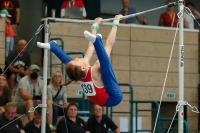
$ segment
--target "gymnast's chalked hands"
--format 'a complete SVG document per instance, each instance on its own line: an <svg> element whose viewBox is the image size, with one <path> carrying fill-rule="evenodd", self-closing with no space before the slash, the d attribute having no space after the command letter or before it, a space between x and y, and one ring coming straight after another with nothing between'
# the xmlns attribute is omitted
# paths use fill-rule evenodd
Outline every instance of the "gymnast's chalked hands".
<svg viewBox="0 0 200 133"><path fill-rule="evenodd" d="M99 25L99 24L103 23L101 22L102 18L99 17L94 20L94 25L95 23Z"/></svg>
<svg viewBox="0 0 200 133"><path fill-rule="evenodd" d="M124 16L120 14L118 15L116 15L114 19L114 21L120 20L121 16L122 17Z"/></svg>

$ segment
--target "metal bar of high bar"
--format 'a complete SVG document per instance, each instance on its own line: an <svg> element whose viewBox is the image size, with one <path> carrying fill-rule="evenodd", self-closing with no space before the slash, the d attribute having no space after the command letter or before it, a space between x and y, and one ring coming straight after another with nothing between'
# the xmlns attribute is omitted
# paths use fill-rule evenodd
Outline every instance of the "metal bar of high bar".
<svg viewBox="0 0 200 133"><path fill-rule="evenodd" d="M127 15L122 17L120 20L133 17L149 12L164 8L168 7L175 6L179 3L177 2L173 2L167 5L162 6L155 8L140 12L133 14ZM47 21L54 22L65 22L80 23L93 23L94 20L87 20L71 19L55 18L47 17L49 18L45 18L49 20ZM108 22L114 20L114 18L111 18L107 19L102 19L102 22Z"/></svg>

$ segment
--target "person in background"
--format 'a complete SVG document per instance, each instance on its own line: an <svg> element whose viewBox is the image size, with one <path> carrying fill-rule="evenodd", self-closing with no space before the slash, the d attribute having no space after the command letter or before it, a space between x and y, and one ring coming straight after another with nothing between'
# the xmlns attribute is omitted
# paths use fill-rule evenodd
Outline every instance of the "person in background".
<svg viewBox="0 0 200 133"><path fill-rule="evenodd" d="M6 58L8 56L9 52L13 50L14 42L14 38L15 34L10 23L11 23L10 17L12 17L8 12L7 10L1 10L0 12L1 16L5 16L6 18L6 29L5 27L6 31L6 47L5 45Z"/></svg>
<svg viewBox="0 0 200 133"><path fill-rule="evenodd" d="M90 133L108 133L109 128L110 129L114 132L116 133L120 133L120 130L119 129L111 119L107 116L102 113L104 113L104 109L103 107L96 104L93 107L93 113L95 113L91 116L89 118L87 122L88 130L89 128Z"/></svg>
<svg viewBox="0 0 200 133"><path fill-rule="evenodd" d="M67 107L65 116L60 120L57 126L57 133L90 133L83 119L82 119L78 117L77 116L78 111L78 107L76 103L72 102L67 106Z"/></svg>
<svg viewBox="0 0 200 133"><path fill-rule="evenodd" d="M39 78L40 70L39 66L32 64L29 68L28 75L24 76L20 81L17 87L17 89L15 95L14 101L17 107L17 113L22 114L28 111L33 107L38 106L36 105L41 104L42 93L43 87L43 80ZM52 122L52 105L51 101L47 98L46 104L47 104L48 111L47 120L50 127L52 131L55 130L55 127L53 127ZM33 120L34 114L33 112L29 112L27 116L28 116L29 121Z"/></svg>
<svg viewBox="0 0 200 133"><path fill-rule="evenodd" d="M128 0L122 0L123 9L121 10L119 14L123 15L124 16L137 13L136 9L134 8L129 7L130 3L130 1ZM120 23L131 24L132 23L136 23L136 19L140 24L147 25L149 24L146 22L147 21L143 19L139 16L135 16L137 17L133 17L121 20Z"/></svg>
<svg viewBox="0 0 200 133"><path fill-rule="evenodd" d="M7 83L7 79L6 75L2 74L0 74L0 112L3 113L5 112L5 108L4 108L7 103L10 102L11 102L11 92L9 88L8 87Z"/></svg>
<svg viewBox="0 0 200 133"><path fill-rule="evenodd" d="M5 113L0 115L0 127L6 126L5 127L1 129L0 128L0 132L3 133L25 133L23 125L21 119L18 119L16 116L16 112L17 108L15 104L11 102L10 102L6 104L5 107ZM7 126L4 125L8 124Z"/></svg>
<svg viewBox="0 0 200 133"><path fill-rule="evenodd" d="M34 117L32 121L28 122L25 126L25 128L24 128L26 133L41 133L41 125L42 119L41 121L42 117L42 108L36 108L34 112ZM46 122L46 130L45 128L46 133L51 133L51 130L48 124Z"/></svg>
<svg viewBox="0 0 200 133"><path fill-rule="evenodd" d="M174 11L174 7L168 7L166 12L162 13L160 16L158 25L160 26L171 27L177 27L178 20L178 16L177 15ZM170 0L169 0L166 2L166 6L167 5L173 2ZM184 18L184 28L187 28L187 25Z"/></svg>
<svg viewBox="0 0 200 133"><path fill-rule="evenodd" d="M47 15L44 17L53 17L52 12L53 9L55 12L55 16L56 18L60 18L61 11L61 7L64 0L42 0L46 3L47 9L47 11L45 15Z"/></svg>
<svg viewBox="0 0 200 133"><path fill-rule="evenodd" d="M66 8L80 8L81 11L82 9L82 18L86 18L87 13L86 12L85 7L82 0L64 0L63 4L62 2L61 13L61 18L66 18L67 17L66 10L65 12Z"/></svg>
<svg viewBox="0 0 200 133"><path fill-rule="evenodd" d="M0 10L5 9L7 10L12 17L10 18L11 20L11 24L13 29L16 36L15 35L14 43L16 44L18 40L17 37L17 27L19 26L20 14L20 4L18 0L0 0Z"/></svg>
<svg viewBox="0 0 200 133"><path fill-rule="evenodd" d="M196 19L200 19L200 14L196 9L195 11L194 4L192 2L188 2L186 5L186 8L187 6L190 10L190 12L187 8L185 9L189 11L185 12L187 11L184 12L184 17L186 21L187 25L189 29L194 29L194 18L190 15L188 13L192 12L192 13L195 18Z"/></svg>
<svg viewBox="0 0 200 133"><path fill-rule="evenodd" d="M67 105L67 101L66 86L61 86L62 79L62 75L60 71L55 71L52 76L50 82L50 83L47 88L47 89L49 100L51 100L53 108L53 126L56 126L58 116L64 115L63 113L63 109L66 109Z"/></svg>
<svg viewBox="0 0 200 133"><path fill-rule="evenodd" d="M11 93L13 93L14 87L16 83L18 83L21 78L22 77L27 75L28 73L28 69L31 64L31 59L30 55L26 50L26 46L27 42L24 40L19 40L18 44L17 45L16 49L15 49L9 53L8 57L6 58L5 65L5 70L4 68L5 73L8 78L8 84L11 90ZM13 63L14 58L15 60ZM19 57L18 55L19 53Z"/></svg>

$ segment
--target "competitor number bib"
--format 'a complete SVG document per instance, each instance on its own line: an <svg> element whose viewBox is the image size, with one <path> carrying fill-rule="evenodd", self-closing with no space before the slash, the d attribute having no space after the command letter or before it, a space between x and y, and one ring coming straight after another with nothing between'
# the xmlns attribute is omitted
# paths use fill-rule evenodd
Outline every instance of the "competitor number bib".
<svg viewBox="0 0 200 133"><path fill-rule="evenodd" d="M96 95L96 91L95 90L92 82L81 82L80 80L80 86L81 88L83 93L87 96L92 96Z"/></svg>

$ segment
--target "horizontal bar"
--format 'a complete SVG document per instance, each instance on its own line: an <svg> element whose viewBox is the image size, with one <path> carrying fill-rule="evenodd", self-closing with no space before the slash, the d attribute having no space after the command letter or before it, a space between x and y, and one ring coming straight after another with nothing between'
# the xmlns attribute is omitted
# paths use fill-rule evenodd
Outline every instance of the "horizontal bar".
<svg viewBox="0 0 200 133"><path fill-rule="evenodd" d="M71 23L69 22L78 23L92 23L95 21L93 20L87 20L71 19L55 18L48 17L48 18L41 19L44 21L46 19L50 22L67 22ZM138 16L139 15L149 12L164 8L171 6L174 6L178 4L178 2L173 2L167 5L162 6L155 8L140 12L133 14L127 15L120 18L120 20L129 18ZM107 22L115 20L113 19L115 18L110 18L108 19L102 19L101 22Z"/></svg>

